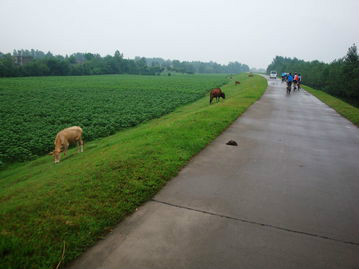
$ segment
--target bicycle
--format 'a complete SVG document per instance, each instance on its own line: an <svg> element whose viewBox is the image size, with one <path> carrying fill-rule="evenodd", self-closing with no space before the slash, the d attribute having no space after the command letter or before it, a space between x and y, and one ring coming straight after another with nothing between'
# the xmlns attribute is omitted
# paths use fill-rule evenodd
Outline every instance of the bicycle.
<svg viewBox="0 0 359 269"><path fill-rule="evenodd" d="M293 83L288 81L287 84L287 89L286 87L287 91L287 94L290 95L291 91L291 84Z"/></svg>
<svg viewBox="0 0 359 269"><path fill-rule="evenodd" d="M295 92L297 88L297 84L298 85L296 80L294 80L293 83L293 92Z"/></svg>

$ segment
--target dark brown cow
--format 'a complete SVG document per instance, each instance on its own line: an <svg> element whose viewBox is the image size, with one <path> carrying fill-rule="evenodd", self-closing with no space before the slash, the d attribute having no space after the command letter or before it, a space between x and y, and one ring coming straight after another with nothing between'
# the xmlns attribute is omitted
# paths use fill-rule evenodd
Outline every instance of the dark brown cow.
<svg viewBox="0 0 359 269"><path fill-rule="evenodd" d="M240 83L240 81L235 81L235 85L239 85Z"/></svg>
<svg viewBox="0 0 359 269"><path fill-rule="evenodd" d="M225 99L225 95L220 88L214 88L216 89L212 89L210 93L210 105L212 102L213 98L217 98L216 99L218 103L219 100L221 96L224 100Z"/></svg>

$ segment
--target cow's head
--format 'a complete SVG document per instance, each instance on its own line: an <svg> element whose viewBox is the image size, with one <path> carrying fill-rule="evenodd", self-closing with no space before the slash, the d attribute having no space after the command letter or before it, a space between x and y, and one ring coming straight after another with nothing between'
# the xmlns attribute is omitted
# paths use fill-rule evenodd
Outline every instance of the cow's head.
<svg viewBox="0 0 359 269"><path fill-rule="evenodd" d="M225 93L223 92L221 92L220 97L223 97L221 98L225 99Z"/></svg>
<svg viewBox="0 0 359 269"><path fill-rule="evenodd" d="M59 150L55 149L55 150L49 153L49 155L55 156L54 157L54 163L59 163L60 161L60 154L62 150Z"/></svg>

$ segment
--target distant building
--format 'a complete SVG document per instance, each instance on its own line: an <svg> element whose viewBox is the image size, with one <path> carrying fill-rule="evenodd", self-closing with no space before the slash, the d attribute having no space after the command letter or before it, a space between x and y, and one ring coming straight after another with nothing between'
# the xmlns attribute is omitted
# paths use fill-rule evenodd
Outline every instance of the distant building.
<svg viewBox="0 0 359 269"><path fill-rule="evenodd" d="M16 55L18 56L13 56L14 58L15 64L22 66L22 65L26 64L34 59L33 58L32 56L28 56Z"/></svg>

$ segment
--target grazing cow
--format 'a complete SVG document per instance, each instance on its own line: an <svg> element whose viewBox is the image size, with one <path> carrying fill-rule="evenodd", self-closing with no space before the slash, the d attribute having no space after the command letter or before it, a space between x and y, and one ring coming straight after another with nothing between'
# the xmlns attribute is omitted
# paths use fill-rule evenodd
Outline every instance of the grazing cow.
<svg viewBox="0 0 359 269"><path fill-rule="evenodd" d="M212 102L213 98L217 98L216 99L218 103L219 100L221 96L224 100L225 99L225 95L220 88L214 88L216 89L212 89L210 93L210 105Z"/></svg>
<svg viewBox="0 0 359 269"><path fill-rule="evenodd" d="M240 83L240 81L235 81L235 85L239 85Z"/></svg>
<svg viewBox="0 0 359 269"><path fill-rule="evenodd" d="M82 136L83 132L82 128L77 126L74 126L64 129L57 134L54 142L55 146L55 147L54 151L49 153L49 155L53 155L54 157L54 162L59 164L60 160L60 154L63 150L65 156L70 143L72 143L76 142L78 147L78 152L83 152L83 143Z"/></svg>
<svg viewBox="0 0 359 269"><path fill-rule="evenodd" d="M248 77L253 77L253 73L249 73Z"/></svg>

